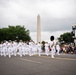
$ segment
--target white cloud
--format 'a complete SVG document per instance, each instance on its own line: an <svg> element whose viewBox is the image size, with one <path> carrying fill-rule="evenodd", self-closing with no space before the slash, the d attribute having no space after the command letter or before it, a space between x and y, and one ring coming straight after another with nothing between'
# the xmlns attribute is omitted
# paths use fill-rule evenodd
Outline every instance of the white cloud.
<svg viewBox="0 0 76 75"><path fill-rule="evenodd" d="M56 1L50 4L49 4L48 8L50 6L49 10L50 9L49 13L50 12L52 16L52 17L59 18L68 18L69 16L69 18L73 16L74 14L75 16L74 10L75 6L74 8L74 3L71 3L72 1L71 2L66 0L62 1L63 0L59 1Z"/></svg>
<svg viewBox="0 0 76 75"><path fill-rule="evenodd" d="M29 29L33 38L34 34L36 37L36 33L33 33L37 31L37 15L40 14L41 18L41 24L42 38L43 40L48 39L48 38L52 33L53 31L54 33L54 34L58 34L58 36L64 31L71 31L71 25L75 24L76 22L76 0L0 0L0 28L5 27L7 27L9 25L23 25L28 29ZM48 35L47 36L47 37L44 36ZM54 36L58 37L56 35ZM35 39L36 41L36 38Z"/></svg>

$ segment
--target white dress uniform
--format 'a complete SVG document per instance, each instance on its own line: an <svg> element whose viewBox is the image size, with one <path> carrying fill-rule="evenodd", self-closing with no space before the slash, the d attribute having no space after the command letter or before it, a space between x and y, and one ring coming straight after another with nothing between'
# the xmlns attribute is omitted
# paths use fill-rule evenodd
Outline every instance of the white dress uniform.
<svg viewBox="0 0 76 75"><path fill-rule="evenodd" d="M0 45L0 56L1 54L1 43Z"/></svg>
<svg viewBox="0 0 76 75"><path fill-rule="evenodd" d="M55 44L56 44L55 40L51 41L50 40L50 44L51 52L51 57L54 58L55 52L56 51L55 48Z"/></svg>
<svg viewBox="0 0 76 75"><path fill-rule="evenodd" d="M3 54L2 50L3 52L3 44L1 42L0 47L0 53L1 57Z"/></svg>
<svg viewBox="0 0 76 75"><path fill-rule="evenodd" d="M5 57L6 57L7 47L6 43L3 43L3 47L2 52L4 56Z"/></svg>
<svg viewBox="0 0 76 75"><path fill-rule="evenodd" d="M19 42L18 47L20 57L22 57L22 42Z"/></svg>
<svg viewBox="0 0 76 75"><path fill-rule="evenodd" d="M45 43L45 52L48 57L49 50L48 45L49 47L48 43Z"/></svg>
<svg viewBox="0 0 76 75"><path fill-rule="evenodd" d="M57 54L60 55L59 53L60 51L60 47L58 43L56 46Z"/></svg>
<svg viewBox="0 0 76 75"><path fill-rule="evenodd" d="M34 49L33 47L34 51L34 54L37 54L37 44L34 44Z"/></svg>
<svg viewBox="0 0 76 75"><path fill-rule="evenodd" d="M25 54L27 54L28 56L29 52L29 45L25 43Z"/></svg>
<svg viewBox="0 0 76 75"><path fill-rule="evenodd" d="M41 44L39 43L37 44L38 52L39 56L41 56Z"/></svg>
<svg viewBox="0 0 76 75"><path fill-rule="evenodd" d="M36 46L34 42L32 42L32 54L33 56L36 52Z"/></svg>
<svg viewBox="0 0 76 75"><path fill-rule="evenodd" d="M9 58L10 58L13 52L13 49L11 41L9 44L8 42L8 54Z"/></svg>
<svg viewBox="0 0 76 75"><path fill-rule="evenodd" d="M17 42L13 42L12 47L13 45L13 55L16 56L17 54Z"/></svg>
<svg viewBox="0 0 76 75"><path fill-rule="evenodd" d="M32 42L29 42L29 56L32 56L32 49L33 45L32 47Z"/></svg>
<svg viewBox="0 0 76 75"><path fill-rule="evenodd" d="M25 51L26 47L25 49L25 43L22 43L22 53L25 57Z"/></svg>

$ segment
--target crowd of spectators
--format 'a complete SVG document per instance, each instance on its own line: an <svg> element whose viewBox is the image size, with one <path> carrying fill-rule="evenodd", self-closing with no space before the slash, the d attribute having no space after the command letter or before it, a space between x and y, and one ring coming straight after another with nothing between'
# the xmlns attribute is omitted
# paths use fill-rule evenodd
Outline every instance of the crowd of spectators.
<svg viewBox="0 0 76 75"><path fill-rule="evenodd" d="M69 44L63 44L61 47L60 53L67 53L70 54L68 53L75 54L76 54L76 46L73 46Z"/></svg>

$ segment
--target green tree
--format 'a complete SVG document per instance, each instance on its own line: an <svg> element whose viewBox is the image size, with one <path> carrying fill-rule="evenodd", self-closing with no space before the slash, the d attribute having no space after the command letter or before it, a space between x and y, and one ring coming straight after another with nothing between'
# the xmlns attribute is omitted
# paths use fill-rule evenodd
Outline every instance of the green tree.
<svg viewBox="0 0 76 75"><path fill-rule="evenodd" d="M60 43L61 42L64 41L65 43L69 43L73 42L72 34L69 32L65 32L67 33L64 33L61 35L60 36L58 39Z"/></svg>
<svg viewBox="0 0 76 75"><path fill-rule="evenodd" d="M23 27L25 26L16 25L18 26L8 26L8 28L4 28L0 29L0 41L7 40L8 41L9 40L13 40L11 41L15 40L20 41L18 40L28 41L32 38L29 36L30 31L25 28Z"/></svg>

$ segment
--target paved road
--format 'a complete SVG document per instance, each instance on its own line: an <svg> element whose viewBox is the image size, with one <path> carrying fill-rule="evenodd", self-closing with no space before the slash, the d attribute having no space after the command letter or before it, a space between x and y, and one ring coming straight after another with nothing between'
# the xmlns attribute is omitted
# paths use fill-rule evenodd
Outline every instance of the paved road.
<svg viewBox="0 0 76 75"><path fill-rule="evenodd" d="M27 55L27 56L20 57L18 56L15 57L15 56L10 57L12 58L0 56L0 75L76 75L76 55L74 54L75 55L69 54L61 54L60 56L56 55L55 56L54 60L53 58L50 57L52 56L46 56L44 55L39 57L38 55L33 56L31 57Z"/></svg>

